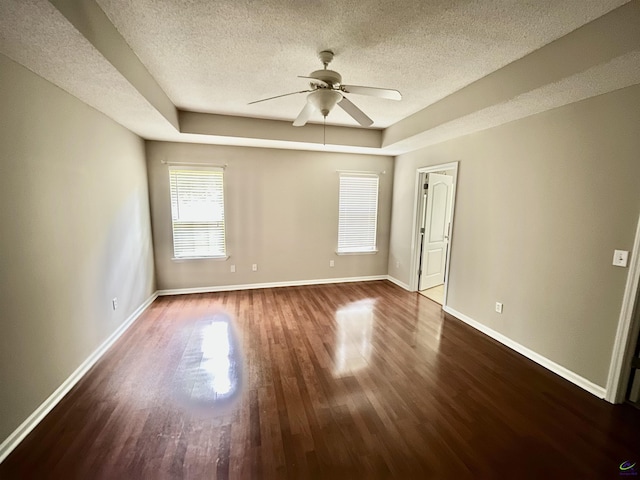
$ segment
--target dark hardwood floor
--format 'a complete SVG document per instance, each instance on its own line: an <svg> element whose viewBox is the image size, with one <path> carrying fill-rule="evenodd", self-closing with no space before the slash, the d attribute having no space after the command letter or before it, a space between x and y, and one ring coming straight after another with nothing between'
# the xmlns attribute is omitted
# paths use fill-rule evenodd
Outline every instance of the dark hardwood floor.
<svg viewBox="0 0 640 480"><path fill-rule="evenodd" d="M440 311L440 306L419 294L409 293L386 281L362 283L270 289L159 298L117 343L0 466L1 479L109 479L400 478L593 479L621 478L620 463L640 460L640 411L626 405L609 405Z"/></svg>

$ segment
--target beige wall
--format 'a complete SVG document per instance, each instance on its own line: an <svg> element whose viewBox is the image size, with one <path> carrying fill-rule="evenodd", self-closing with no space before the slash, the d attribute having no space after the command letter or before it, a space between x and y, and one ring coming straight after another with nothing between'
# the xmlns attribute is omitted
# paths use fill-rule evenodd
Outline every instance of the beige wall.
<svg viewBox="0 0 640 480"><path fill-rule="evenodd" d="M158 289L169 289L236 285L379 275L387 274L393 159L389 157L175 143L147 142L148 168L157 281ZM230 258L226 260L173 260L168 169L162 161L228 164L225 174L225 202L227 249ZM373 255L337 256L338 176L337 170L386 171L380 178L378 238L379 253ZM252 272L250 266L258 263L258 272ZM236 273L230 273L231 264L236 265ZM335 260L335 268L328 267L331 259Z"/></svg>
<svg viewBox="0 0 640 480"><path fill-rule="evenodd" d="M0 54L0 223L2 227L0 238L0 323L0 442L21 424L155 289L144 150L142 140L96 111ZM118 297L120 307L114 312L111 305L112 297Z"/></svg>
<svg viewBox="0 0 640 480"><path fill-rule="evenodd" d="M400 156L395 164L389 275L409 284L410 253L415 176L417 167L460 161L452 248L448 306L462 313L601 386L605 386L628 269L611 266L614 249L631 250L640 207L640 86L634 86ZM495 301L504 302L504 314L494 312Z"/></svg>

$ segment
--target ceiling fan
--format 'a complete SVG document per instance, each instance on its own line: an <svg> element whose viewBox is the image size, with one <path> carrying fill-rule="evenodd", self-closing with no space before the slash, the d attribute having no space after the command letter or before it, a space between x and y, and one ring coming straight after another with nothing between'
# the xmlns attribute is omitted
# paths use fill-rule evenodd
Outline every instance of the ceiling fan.
<svg viewBox="0 0 640 480"><path fill-rule="evenodd" d="M344 95L351 93L395 100L401 100L401 94L397 90L355 85L346 85L342 83L342 76L337 72L326 68L335 56L331 50L320 51L318 55L325 68L311 72L308 76L299 76L299 78L311 79L310 89L284 94L255 101L248 104L253 104L286 96L302 93L309 93L305 105L293 123L293 126L304 126L315 111L319 111L325 119L337 103L340 107L363 127L370 127L374 121L370 118Z"/></svg>

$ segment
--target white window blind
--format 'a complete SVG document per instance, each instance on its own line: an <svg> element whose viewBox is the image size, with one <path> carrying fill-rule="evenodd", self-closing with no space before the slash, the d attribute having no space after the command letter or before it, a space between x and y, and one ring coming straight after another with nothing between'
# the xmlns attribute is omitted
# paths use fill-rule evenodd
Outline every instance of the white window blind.
<svg viewBox="0 0 640 480"><path fill-rule="evenodd" d="M340 174L339 212L338 247L338 253L353 253L376 252L376 238L379 178L377 175L357 174Z"/></svg>
<svg viewBox="0 0 640 480"><path fill-rule="evenodd" d="M187 168L169 167L174 254L175 258L217 257L226 255L225 240L223 168L201 168L191 167Z"/></svg>

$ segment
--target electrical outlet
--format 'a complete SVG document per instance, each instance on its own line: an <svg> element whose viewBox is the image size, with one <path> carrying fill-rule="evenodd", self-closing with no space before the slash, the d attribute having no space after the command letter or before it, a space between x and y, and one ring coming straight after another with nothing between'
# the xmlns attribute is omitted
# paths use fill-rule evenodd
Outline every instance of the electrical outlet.
<svg viewBox="0 0 640 480"><path fill-rule="evenodd" d="M400 262L398 261L396 261L396 268L398 269L400 266Z"/></svg>
<svg viewBox="0 0 640 480"><path fill-rule="evenodd" d="M498 313L502 313L503 309L503 304L499 302L496 302L495 307L495 311Z"/></svg>
<svg viewBox="0 0 640 480"><path fill-rule="evenodd" d="M254 271L254 272L258 270L258 268L257 264L252 264L252 271Z"/></svg>
<svg viewBox="0 0 640 480"><path fill-rule="evenodd" d="M117 297L114 297L112 300L112 307L114 311L117 309L118 305L118 301Z"/></svg>
<svg viewBox="0 0 640 480"><path fill-rule="evenodd" d="M332 267L336 266L335 265L335 261L334 260L330 260L329 262L329 266Z"/></svg>
<svg viewBox="0 0 640 480"><path fill-rule="evenodd" d="M629 252L627 251L619 250L615 250L614 252L613 263L614 266L625 267L627 267L628 256Z"/></svg>
<svg viewBox="0 0 640 480"><path fill-rule="evenodd" d="M235 265L231 265L230 267L230 271L231 273L235 273L236 271L236 267Z"/></svg>

